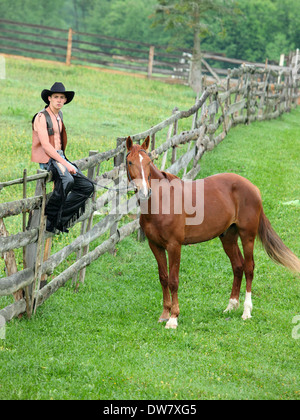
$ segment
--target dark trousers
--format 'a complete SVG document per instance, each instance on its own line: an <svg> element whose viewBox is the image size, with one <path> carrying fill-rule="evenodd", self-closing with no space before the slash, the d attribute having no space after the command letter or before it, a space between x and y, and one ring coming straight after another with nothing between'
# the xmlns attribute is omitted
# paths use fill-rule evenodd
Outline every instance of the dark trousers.
<svg viewBox="0 0 300 420"><path fill-rule="evenodd" d="M49 200L46 205L45 213L47 216L47 230L52 231L56 228L62 231L66 231L71 222L75 221L85 212L85 202L94 193L94 186L92 182L85 177L78 168L75 175L70 174L64 166L52 159L50 159L47 169L52 172L54 181L54 190Z"/></svg>

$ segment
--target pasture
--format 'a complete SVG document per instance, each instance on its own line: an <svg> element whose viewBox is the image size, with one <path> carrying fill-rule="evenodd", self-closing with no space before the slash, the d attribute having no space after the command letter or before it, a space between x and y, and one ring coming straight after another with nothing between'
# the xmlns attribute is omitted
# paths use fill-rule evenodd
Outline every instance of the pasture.
<svg viewBox="0 0 300 420"><path fill-rule="evenodd" d="M106 254L88 267L85 282L76 294L70 282L43 305L32 319L15 319L6 326L5 339L0 339L0 399L265 399L300 399L299 369L300 341L292 318L300 314L299 299L300 295L299 278L271 262L257 241L254 254L256 266L252 291L253 306L252 319L242 322L245 282L241 283L241 307L235 312L223 314L228 302L232 284L232 270L219 239L183 248L179 284L180 320L178 330L168 330L156 322L161 312L162 296L155 260L146 242L138 243L134 234L118 245L117 255ZM63 109L69 136L69 157L74 160L86 156L91 148L102 151L115 147L115 137L139 132L164 119L175 106L186 110L194 102L193 93L185 86L168 85L129 76L108 74L88 69L9 59L7 63L7 80L1 80L0 124L1 134L0 171L1 181L20 176L25 167L33 174L37 167L29 161L31 140L30 121L32 114L41 108L40 91L51 86L54 81L63 81L68 89L74 88L77 96L75 103ZM300 108L276 120L235 127L218 147L202 157L200 178L221 172L235 172L247 178L259 188L262 194L265 212L275 230L296 255L300 256L299 227L299 200ZM14 189L4 189L1 193L1 202L13 200ZM55 241L68 241L68 236L58 236ZM8 298L0 298L1 307L6 305Z"/></svg>

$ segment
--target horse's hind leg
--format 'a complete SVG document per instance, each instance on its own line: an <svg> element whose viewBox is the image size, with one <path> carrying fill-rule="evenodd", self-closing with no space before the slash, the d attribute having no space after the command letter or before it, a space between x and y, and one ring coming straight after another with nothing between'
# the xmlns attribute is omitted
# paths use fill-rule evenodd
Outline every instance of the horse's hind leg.
<svg viewBox="0 0 300 420"><path fill-rule="evenodd" d="M163 294L163 311L160 317L158 322L165 322L169 320L171 308L171 299L168 284L168 271L166 255L166 251L149 240L149 245L157 261L159 273L159 278L161 283Z"/></svg>
<svg viewBox="0 0 300 420"><path fill-rule="evenodd" d="M232 225L224 234L220 236L221 241L225 252L229 258L231 263L234 276L232 290L228 305L224 312L228 312L239 307L239 301L240 289L243 275L244 267L244 260L238 245L238 231L236 226Z"/></svg>

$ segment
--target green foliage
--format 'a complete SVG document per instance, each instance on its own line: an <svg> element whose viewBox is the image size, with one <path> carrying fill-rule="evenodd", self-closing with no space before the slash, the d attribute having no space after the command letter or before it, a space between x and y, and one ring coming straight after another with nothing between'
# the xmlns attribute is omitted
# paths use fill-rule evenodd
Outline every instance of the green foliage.
<svg viewBox="0 0 300 420"><path fill-rule="evenodd" d="M243 308L229 314L223 314L230 295L232 280L231 266L218 239L183 248L180 276L179 299L181 311L178 330L167 330L157 321L162 310L162 295L155 262L147 243L138 243L134 235L118 245L117 255L105 254L88 268L85 282L76 294L70 282L42 305L32 319L15 319L6 326L5 339L0 339L0 399L122 399L126 400L145 399L199 400L208 399L299 399L299 374L300 340L292 337L293 319L299 312L299 278L271 262L258 243L255 248L255 273L253 285L253 318L245 322L241 320ZM1 128L1 170L6 161L29 160L30 132L26 127L28 115L40 107L39 91L55 79L66 80L66 86L76 90L76 97L64 115L76 139L76 146L70 149L73 157L86 156L86 148L108 147L111 135L136 132L162 120L176 104L185 110L193 99L188 88L84 69L60 67L9 59L8 64L8 79L4 82L5 102L1 101ZM201 164L201 178L220 172L235 172L248 178L260 188L266 213L276 231L290 248L299 256L299 206L294 204L299 198L299 126L300 108L278 119L234 128L223 142L211 152L204 155ZM69 241L71 236L57 236L56 241ZM241 305L244 301L245 286L242 282ZM74 257L63 263L68 266Z"/></svg>
<svg viewBox="0 0 300 420"><path fill-rule="evenodd" d="M270 60L275 60L278 64L280 54L284 53L287 54L293 49L299 47L300 42L299 15L295 11L298 3L294 0L287 0L283 1L275 0L238 0L237 4L240 12L232 16L226 15L223 18L223 31L221 37L216 35L219 33L218 27L215 23L215 36L211 36L203 41L203 49L222 52L231 57L250 60L251 61L262 62L267 58Z"/></svg>
<svg viewBox="0 0 300 420"><path fill-rule="evenodd" d="M193 59L191 63L189 82L192 89L198 94L202 91L201 51L200 39L209 33L211 29L209 22L213 18L214 22L219 21L221 13L229 12L229 9L224 7L224 3L216 0L198 0L194 1L184 0L159 0L159 5L156 9L156 22L162 24L168 29L174 29L174 35L172 39L173 43L183 46L188 36L191 36L193 40L192 49ZM226 3L232 3L227 1Z"/></svg>
<svg viewBox="0 0 300 420"><path fill-rule="evenodd" d="M152 26L151 16L153 13L156 0L119 0L112 2L96 2L93 11L90 21L91 27L91 32L95 32L114 37L142 42L167 44L168 40L168 36L165 32L163 35L160 26L156 31ZM103 7L102 3L104 3L104 11Z"/></svg>
<svg viewBox="0 0 300 420"><path fill-rule="evenodd" d="M224 7L224 3L233 3L230 1L223 2L218 0L198 0L194 1L186 0L158 0L159 5L156 8L156 17L157 21L165 25L167 29L177 29L177 37L179 31L187 33L191 32L193 35L196 29L202 37L209 32L207 21L209 16L213 16L216 21L222 12L229 11L229 9Z"/></svg>
<svg viewBox="0 0 300 420"><path fill-rule="evenodd" d="M50 1L29 0L0 0L0 17L21 22L34 23L66 29L71 27L78 31L94 33L154 44L167 45L172 41L173 46L189 49L193 48L194 10L195 4L205 7L199 11L205 15L205 20L200 20L202 35L206 35L202 46L202 50L221 52L230 57L263 62L268 58L278 62L281 53L287 53L300 45L300 16L297 12L299 7L299 0L247 0L225 1L199 0L195 1L183 0L57 0ZM156 11L158 5L165 7L174 5L169 14L159 21ZM220 19L219 12L222 5L228 6L224 10ZM159 26L153 27L155 20L160 22ZM179 11L174 19L173 9Z"/></svg>
<svg viewBox="0 0 300 420"><path fill-rule="evenodd" d="M269 60L278 61L278 56L279 58L281 54L288 54L289 50L295 49L295 46L287 40L287 36L285 34L281 33L277 33L274 37L273 41L268 43L266 47L266 56L267 56Z"/></svg>

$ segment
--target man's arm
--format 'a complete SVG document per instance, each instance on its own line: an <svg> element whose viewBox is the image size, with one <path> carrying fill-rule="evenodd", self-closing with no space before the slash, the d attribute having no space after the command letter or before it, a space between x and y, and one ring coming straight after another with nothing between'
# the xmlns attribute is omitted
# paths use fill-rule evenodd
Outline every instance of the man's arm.
<svg viewBox="0 0 300 420"><path fill-rule="evenodd" d="M50 144L49 139L47 128L47 126L46 119L44 115L45 114L39 113L35 119L34 124L34 129L38 132L38 136L42 146L46 154L51 158L55 160L65 166L69 173L74 174L77 172L76 168L60 156L52 145Z"/></svg>

